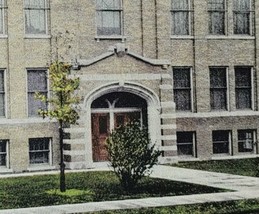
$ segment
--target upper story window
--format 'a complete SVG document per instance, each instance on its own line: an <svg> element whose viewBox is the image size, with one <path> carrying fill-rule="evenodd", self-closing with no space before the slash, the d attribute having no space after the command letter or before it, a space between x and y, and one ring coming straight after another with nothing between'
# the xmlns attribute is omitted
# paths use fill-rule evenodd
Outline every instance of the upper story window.
<svg viewBox="0 0 259 214"><path fill-rule="evenodd" d="M174 101L176 105L176 110L181 111L191 111L192 109L192 103L191 76L191 69L189 68L174 68L173 71L173 75L174 95Z"/></svg>
<svg viewBox="0 0 259 214"><path fill-rule="evenodd" d="M234 34L241 34L250 35L253 33L252 30L252 23L253 13L254 15L252 0L234 0L233 10L234 26Z"/></svg>
<svg viewBox="0 0 259 214"><path fill-rule="evenodd" d="M0 70L0 117L4 117L5 115L5 87L4 74L4 70Z"/></svg>
<svg viewBox="0 0 259 214"><path fill-rule="evenodd" d="M172 11L171 9L172 15L172 35L191 35L191 6L190 1L192 0L172 0Z"/></svg>
<svg viewBox="0 0 259 214"><path fill-rule="evenodd" d="M252 109L252 69L248 67L236 67L235 70L235 82L236 102L236 108L239 109Z"/></svg>
<svg viewBox="0 0 259 214"><path fill-rule="evenodd" d="M41 109L47 109L47 103L45 103L39 100L35 99L35 93L38 92L42 94L43 95L47 96L48 92L47 79L47 74L46 70L28 70L27 76L28 90L28 116L32 117L34 116L38 116L38 110Z"/></svg>
<svg viewBox="0 0 259 214"><path fill-rule="evenodd" d="M213 35L224 35L225 33L225 0L209 0L208 3L209 22L209 33Z"/></svg>
<svg viewBox="0 0 259 214"><path fill-rule="evenodd" d="M227 81L226 68L221 68L211 67L210 70L210 101L211 109L214 110L227 110Z"/></svg>
<svg viewBox="0 0 259 214"><path fill-rule="evenodd" d="M47 28L48 12L49 9L48 0L25 0L25 33L28 34L37 34L35 35L42 34L47 34L48 32Z"/></svg>
<svg viewBox="0 0 259 214"><path fill-rule="evenodd" d="M5 15L6 5L6 0L0 0L0 34L5 34L5 19L6 13Z"/></svg>
<svg viewBox="0 0 259 214"><path fill-rule="evenodd" d="M96 0L97 6L97 35L103 36L122 35L122 4L121 0Z"/></svg>

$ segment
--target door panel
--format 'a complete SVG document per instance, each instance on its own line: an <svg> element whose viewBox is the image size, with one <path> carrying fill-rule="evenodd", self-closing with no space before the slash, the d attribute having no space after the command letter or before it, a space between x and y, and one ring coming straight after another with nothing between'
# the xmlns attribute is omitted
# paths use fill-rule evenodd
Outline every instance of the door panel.
<svg viewBox="0 0 259 214"><path fill-rule="evenodd" d="M105 147L105 142L110 130L110 121L109 114L107 113L94 113L96 114L92 114L92 135L93 155L93 161L98 162L105 161L109 160L107 158L107 151Z"/></svg>

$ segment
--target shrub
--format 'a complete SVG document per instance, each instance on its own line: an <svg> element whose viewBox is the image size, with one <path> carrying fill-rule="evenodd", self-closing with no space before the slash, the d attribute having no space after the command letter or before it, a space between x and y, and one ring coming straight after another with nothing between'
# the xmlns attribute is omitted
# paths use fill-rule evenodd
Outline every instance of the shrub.
<svg viewBox="0 0 259 214"><path fill-rule="evenodd" d="M151 144L148 134L147 128L143 127L142 128L138 122L132 122L122 126L116 128L110 135L106 141L107 149L111 165L115 173L118 177L123 188L128 191L134 188L140 179L146 175L150 175L150 170L157 162L161 152L157 150L155 150L154 145Z"/></svg>

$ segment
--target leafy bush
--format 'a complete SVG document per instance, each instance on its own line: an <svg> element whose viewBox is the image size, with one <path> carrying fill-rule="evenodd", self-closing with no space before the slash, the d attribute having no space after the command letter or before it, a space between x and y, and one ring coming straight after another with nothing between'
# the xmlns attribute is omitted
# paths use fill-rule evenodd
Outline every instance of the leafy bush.
<svg viewBox="0 0 259 214"><path fill-rule="evenodd" d="M131 122L124 126L120 126L111 133L106 142L110 161L115 173L118 177L123 188L128 191L133 189L141 178L150 173L150 169L156 164L161 153L161 152L155 149L153 144L152 146L148 134L148 130L144 127L142 128L138 122Z"/></svg>

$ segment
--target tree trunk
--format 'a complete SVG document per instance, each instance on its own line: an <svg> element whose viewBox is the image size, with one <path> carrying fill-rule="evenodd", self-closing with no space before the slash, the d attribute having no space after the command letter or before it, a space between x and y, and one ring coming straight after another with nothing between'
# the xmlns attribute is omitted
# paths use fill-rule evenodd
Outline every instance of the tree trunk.
<svg viewBox="0 0 259 214"><path fill-rule="evenodd" d="M65 176L65 167L63 151L63 128L62 124L60 124L59 131L59 135L60 151L60 190L61 192L65 192L66 191Z"/></svg>

